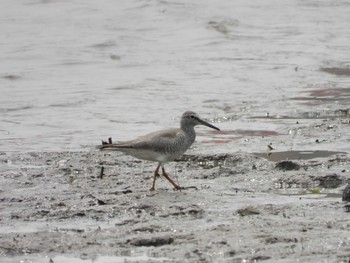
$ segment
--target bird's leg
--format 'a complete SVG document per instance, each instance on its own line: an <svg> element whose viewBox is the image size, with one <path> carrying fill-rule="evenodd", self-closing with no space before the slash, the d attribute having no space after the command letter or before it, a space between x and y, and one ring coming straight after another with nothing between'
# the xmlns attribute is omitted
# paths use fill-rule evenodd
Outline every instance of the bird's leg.
<svg viewBox="0 0 350 263"><path fill-rule="evenodd" d="M159 163L154 173L154 175L152 187L150 190L153 191L155 190L155 184L157 176L160 176L158 172L160 167L160 163Z"/></svg>
<svg viewBox="0 0 350 263"><path fill-rule="evenodd" d="M173 185L175 189L180 189L182 188L178 186L168 175L165 171L164 167L162 167L162 173L163 173L162 175Z"/></svg>

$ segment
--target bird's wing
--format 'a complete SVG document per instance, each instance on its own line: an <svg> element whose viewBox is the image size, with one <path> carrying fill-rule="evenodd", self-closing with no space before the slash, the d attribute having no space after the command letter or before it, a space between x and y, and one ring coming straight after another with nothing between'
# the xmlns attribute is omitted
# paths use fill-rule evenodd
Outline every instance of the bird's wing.
<svg viewBox="0 0 350 263"><path fill-rule="evenodd" d="M150 149L161 152L165 150L168 146L172 144L177 136L181 129L177 129L173 128L175 129L170 129L154 132L138 138L134 140L120 142L111 144L107 144L99 146L99 150L122 151L125 149L141 149L145 150Z"/></svg>
<svg viewBox="0 0 350 263"><path fill-rule="evenodd" d="M133 141L132 146L133 148L138 149L150 149L161 152L166 150L165 149L174 143L176 138L178 134L181 130L179 129L167 129L169 130L164 130L156 132L151 133L145 136L139 138Z"/></svg>

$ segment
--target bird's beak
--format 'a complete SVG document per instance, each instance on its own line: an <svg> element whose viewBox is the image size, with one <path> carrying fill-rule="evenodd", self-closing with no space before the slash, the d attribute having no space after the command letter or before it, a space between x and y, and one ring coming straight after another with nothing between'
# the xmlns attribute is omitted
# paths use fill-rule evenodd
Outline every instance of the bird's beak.
<svg viewBox="0 0 350 263"><path fill-rule="evenodd" d="M203 125L219 131L220 131L220 129L216 127L215 126L208 123L203 120L202 120L198 118L197 117L198 122Z"/></svg>

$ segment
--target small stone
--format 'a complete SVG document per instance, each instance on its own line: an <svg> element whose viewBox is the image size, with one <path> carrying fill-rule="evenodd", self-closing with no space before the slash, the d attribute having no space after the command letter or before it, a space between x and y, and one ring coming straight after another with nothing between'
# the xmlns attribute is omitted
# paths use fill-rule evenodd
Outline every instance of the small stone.
<svg viewBox="0 0 350 263"><path fill-rule="evenodd" d="M344 190L343 193L342 197L342 201L350 201L350 184L348 184Z"/></svg>
<svg viewBox="0 0 350 263"><path fill-rule="evenodd" d="M275 169L286 171L297 170L298 170L302 167L300 165L294 162L290 161L282 161L278 163L277 163L275 167Z"/></svg>
<svg viewBox="0 0 350 263"><path fill-rule="evenodd" d="M260 214L260 212L256 209L252 207L245 207L247 208L238 209L237 212L239 214L242 216L255 215Z"/></svg>

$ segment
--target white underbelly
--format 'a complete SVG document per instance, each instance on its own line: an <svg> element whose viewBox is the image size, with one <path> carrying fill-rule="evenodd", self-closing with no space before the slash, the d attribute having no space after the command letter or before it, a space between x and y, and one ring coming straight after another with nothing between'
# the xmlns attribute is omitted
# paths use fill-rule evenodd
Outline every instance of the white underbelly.
<svg viewBox="0 0 350 263"><path fill-rule="evenodd" d="M172 161L180 157L183 153L184 152L170 153L166 153L164 154L162 153L149 150L133 149L123 149L123 152L136 158L145 160L161 162L167 162Z"/></svg>

